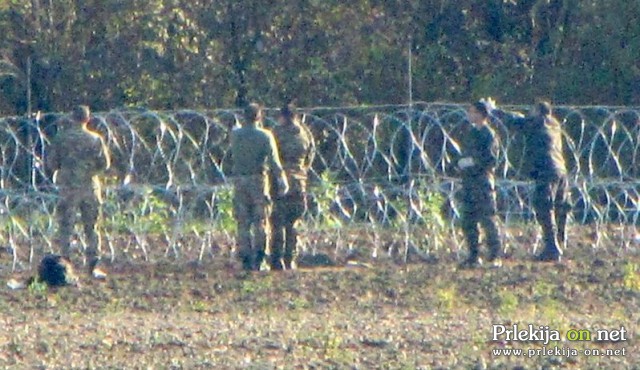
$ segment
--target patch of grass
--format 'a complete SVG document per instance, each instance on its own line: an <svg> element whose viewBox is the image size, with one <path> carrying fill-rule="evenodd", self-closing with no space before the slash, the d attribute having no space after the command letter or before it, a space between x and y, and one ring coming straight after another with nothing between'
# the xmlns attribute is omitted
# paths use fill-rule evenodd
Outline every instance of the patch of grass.
<svg viewBox="0 0 640 370"><path fill-rule="evenodd" d="M111 297L111 298L104 307L104 311L107 313L117 313L123 311L126 307L126 306L122 301L122 299L115 297Z"/></svg>
<svg viewBox="0 0 640 370"><path fill-rule="evenodd" d="M22 339L19 335L14 335L11 339L7 346L8 350L9 353L16 356L22 356L24 351L23 346Z"/></svg>
<svg viewBox="0 0 640 370"><path fill-rule="evenodd" d="M304 297L296 297L292 300L289 300L287 305L290 310L302 310L307 309L311 307L311 303Z"/></svg>
<svg viewBox="0 0 640 370"><path fill-rule="evenodd" d="M137 233L152 234L158 234L167 232L172 222L171 205L154 192L151 187L147 187L143 196L133 202L122 210L118 196L115 192L107 192L106 198L103 206L105 217L103 221L104 228L107 232L117 234L132 231Z"/></svg>
<svg viewBox="0 0 640 370"><path fill-rule="evenodd" d="M524 322L531 323L537 321L538 308L536 304L529 303L524 305L522 300L519 307L513 315L517 316L520 322Z"/></svg>
<svg viewBox="0 0 640 370"><path fill-rule="evenodd" d="M208 311L208 303L204 301L201 300L191 301L191 309L196 312L200 313Z"/></svg>
<svg viewBox="0 0 640 370"><path fill-rule="evenodd" d="M237 225L233 213L233 189L230 185L219 189L215 194L215 199L217 214L217 226L229 233L235 234L237 230Z"/></svg>
<svg viewBox="0 0 640 370"><path fill-rule="evenodd" d="M333 330L324 330L319 332L318 332L311 336L312 340L311 343L315 343L317 353L321 355L326 360L340 366L345 366L354 362L354 358L350 352L344 348L343 338Z"/></svg>
<svg viewBox="0 0 640 370"><path fill-rule="evenodd" d="M638 265L634 263L629 262L624 265L623 281L623 285L625 289L632 291L640 291L640 274L638 271Z"/></svg>
<svg viewBox="0 0 640 370"><path fill-rule="evenodd" d="M273 281L271 275L263 278L256 278L256 280L244 280L240 289L241 293L245 295L257 295L261 294L270 289L271 289Z"/></svg>
<svg viewBox="0 0 640 370"><path fill-rule="evenodd" d="M498 311L501 315L509 317L513 316L518 308L519 302L518 296L514 292L510 290L505 289L498 293L498 300L499 302Z"/></svg>
<svg viewBox="0 0 640 370"><path fill-rule="evenodd" d="M538 317L538 321L557 330L564 330L567 325L566 313L571 311L560 302L552 298L548 297L538 303L537 307Z"/></svg>
<svg viewBox="0 0 640 370"><path fill-rule="evenodd" d="M50 344L47 341L43 340L39 340L36 344L36 346L35 351L40 355L45 355L50 352L51 348Z"/></svg>
<svg viewBox="0 0 640 370"><path fill-rule="evenodd" d="M29 284L28 289L29 292L32 296L41 297L47 294L48 288L47 284L39 279L36 278Z"/></svg>
<svg viewBox="0 0 640 370"><path fill-rule="evenodd" d="M451 312L454 308L456 304L457 296L458 294L455 286L448 286L450 287L439 288L436 292L436 299L437 307L447 313Z"/></svg>
<svg viewBox="0 0 640 370"><path fill-rule="evenodd" d="M539 281L536 281L533 287L533 292L535 297L539 299L549 298L551 297L554 290L554 286L550 283L546 281L542 280L537 280Z"/></svg>
<svg viewBox="0 0 640 370"><path fill-rule="evenodd" d="M316 195L317 207L318 215L316 228L323 229L337 229L341 227L342 223L339 217L335 215L332 206L336 200L339 188L338 182L335 178L335 175L328 172L328 171L321 174L321 183L312 185L310 191Z"/></svg>

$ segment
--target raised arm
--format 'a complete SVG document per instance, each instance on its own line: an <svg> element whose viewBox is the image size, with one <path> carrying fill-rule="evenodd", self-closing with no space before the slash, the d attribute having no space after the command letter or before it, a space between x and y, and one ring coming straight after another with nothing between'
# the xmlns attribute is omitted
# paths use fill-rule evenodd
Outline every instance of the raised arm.
<svg viewBox="0 0 640 370"><path fill-rule="evenodd" d="M508 111L497 108L496 110L492 111L491 115L492 121L498 121L502 123L507 129L519 129L523 126L526 119L522 113L518 112Z"/></svg>
<svg viewBox="0 0 640 370"><path fill-rule="evenodd" d="M524 125L525 121L525 115L520 112L512 111L508 111L497 107L496 103L494 99L490 97L481 99L481 101L484 101L487 106L489 112L489 116L491 120L495 125L496 121L501 123L508 129L519 129Z"/></svg>

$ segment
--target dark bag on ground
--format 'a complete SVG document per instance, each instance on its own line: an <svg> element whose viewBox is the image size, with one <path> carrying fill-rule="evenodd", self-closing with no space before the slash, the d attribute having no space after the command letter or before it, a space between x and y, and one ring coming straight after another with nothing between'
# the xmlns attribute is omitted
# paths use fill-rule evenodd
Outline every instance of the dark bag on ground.
<svg viewBox="0 0 640 370"><path fill-rule="evenodd" d="M38 268L38 274L39 280L50 286L54 286L77 285L78 279L74 271L73 266L69 260L59 255L50 254L43 257Z"/></svg>

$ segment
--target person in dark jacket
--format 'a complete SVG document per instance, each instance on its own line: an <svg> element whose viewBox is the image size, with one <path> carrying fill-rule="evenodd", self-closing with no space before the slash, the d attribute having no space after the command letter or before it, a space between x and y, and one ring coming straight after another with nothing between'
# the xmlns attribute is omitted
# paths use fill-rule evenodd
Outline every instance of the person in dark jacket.
<svg viewBox="0 0 640 370"><path fill-rule="evenodd" d="M553 115L550 103L542 101L533 106L529 115L525 117L520 114L496 109L494 110L496 117L500 118L505 125L523 135L525 140L524 165L525 172L530 179L534 180L534 189L532 197L532 203L537 220L542 228L544 247L541 253L535 257L537 261L554 261L559 262L563 253L562 248L566 243L566 235L565 231L568 212L571 208L568 195L568 185L566 164L563 154L562 130L559 122Z"/></svg>
<svg viewBox="0 0 640 370"><path fill-rule="evenodd" d="M457 162L462 175L461 204L461 225L469 250L469 257L461 264L460 268L473 268L483 264L479 254L479 224L484 230L489 251L487 260L495 266L501 266L502 245L497 227L496 208L496 198L494 173L497 162L497 153L498 147L494 132L488 125L489 112L485 101L478 101L469 107L467 113L471 128L464 140L462 149L463 157Z"/></svg>

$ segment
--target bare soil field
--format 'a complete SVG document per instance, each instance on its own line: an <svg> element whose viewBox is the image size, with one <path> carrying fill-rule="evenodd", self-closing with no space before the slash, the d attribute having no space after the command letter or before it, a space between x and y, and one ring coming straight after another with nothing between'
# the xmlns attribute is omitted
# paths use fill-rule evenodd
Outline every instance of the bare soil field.
<svg viewBox="0 0 640 370"><path fill-rule="evenodd" d="M93 280L83 276L79 287L45 288L36 284L21 290L11 290L5 284L11 277L9 255L0 255L0 368L15 369L151 368L156 369L549 369L634 369L640 361L639 339L640 315L640 255L635 247L620 247L614 242L596 249L584 243L575 243L561 263L534 263L528 250L515 251L499 269L457 270L457 255L443 252L436 262L395 263L389 258L366 259L332 267L305 268L296 271L243 273L225 257L209 259L198 264L175 261L138 262L120 261L108 266L110 274L106 280ZM526 329L529 324L559 331L562 338L545 343L536 337L521 341L506 340L504 336L493 341L493 325ZM625 340L595 341L596 329L617 330L626 329ZM588 330L595 335L590 341L569 341L566 334L571 330ZM497 355L494 350L524 349L524 355ZM624 355L606 355L607 350L624 350ZM595 349L605 354L592 355ZM551 353L534 352L545 349Z"/></svg>

